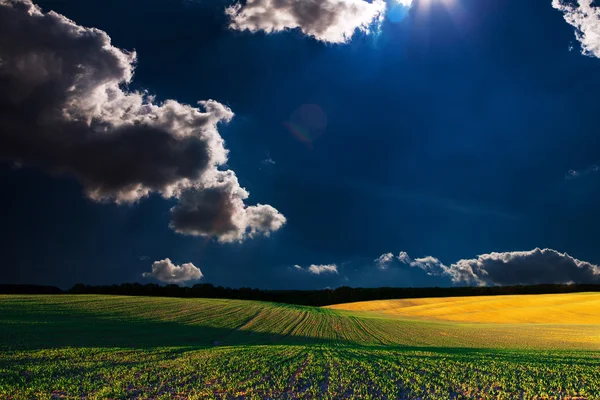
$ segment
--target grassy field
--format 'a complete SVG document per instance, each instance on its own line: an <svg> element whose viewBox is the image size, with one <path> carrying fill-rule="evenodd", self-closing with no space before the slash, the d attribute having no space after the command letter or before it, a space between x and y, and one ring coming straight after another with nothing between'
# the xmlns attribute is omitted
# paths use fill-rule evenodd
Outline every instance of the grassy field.
<svg viewBox="0 0 600 400"><path fill-rule="evenodd" d="M407 398L439 399L456 398L600 398L600 353L599 296L595 294L536 295L365 302L319 308L234 300L101 296L0 296L0 399L90 398L290 398Z"/></svg>

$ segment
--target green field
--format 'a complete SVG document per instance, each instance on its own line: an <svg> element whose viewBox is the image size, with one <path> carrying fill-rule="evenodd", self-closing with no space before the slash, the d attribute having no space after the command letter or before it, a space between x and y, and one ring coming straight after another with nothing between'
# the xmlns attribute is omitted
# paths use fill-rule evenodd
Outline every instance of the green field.
<svg viewBox="0 0 600 400"><path fill-rule="evenodd" d="M249 301L79 295L52 296L0 296L0 399L93 398L198 398L359 398L418 399L479 398L600 398L600 326L592 319L559 320L542 323L500 323L451 321L399 315L399 305L370 307L365 304L318 308ZM552 300L553 308L560 316L561 302ZM444 299L427 301L428 310L438 300L443 307ZM540 300L531 295L532 303Z"/></svg>

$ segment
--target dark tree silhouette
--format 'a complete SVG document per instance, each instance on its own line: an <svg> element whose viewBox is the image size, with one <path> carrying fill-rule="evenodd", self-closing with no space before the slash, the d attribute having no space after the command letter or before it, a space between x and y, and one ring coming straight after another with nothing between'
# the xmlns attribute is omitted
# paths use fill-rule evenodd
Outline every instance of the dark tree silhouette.
<svg viewBox="0 0 600 400"><path fill-rule="evenodd" d="M138 283L125 283L120 285L100 286L93 286L78 284L66 291L50 286L22 285L0 285L0 293L7 294L96 294L142 296L237 299L267 301L301 305L320 306L361 301L391 299L436 297L531 294L571 293L576 292L600 292L600 285L590 284L582 284L564 285L552 284L528 286L459 287L403 288L382 287L378 288L353 288L345 286L334 289L316 290L263 290L248 288L235 289L209 284L197 284L191 287L182 287L172 284L163 286L151 283L143 285Z"/></svg>

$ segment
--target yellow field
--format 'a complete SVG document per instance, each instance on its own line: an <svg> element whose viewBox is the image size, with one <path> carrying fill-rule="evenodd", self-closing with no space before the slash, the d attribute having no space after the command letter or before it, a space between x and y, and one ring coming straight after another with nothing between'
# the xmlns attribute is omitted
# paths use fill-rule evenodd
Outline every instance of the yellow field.
<svg viewBox="0 0 600 400"><path fill-rule="evenodd" d="M327 306L331 309L374 313L413 319L437 321L449 321L469 323L524 324L591 325L600 324L600 293L575 293L571 294L490 296L415 299L370 301Z"/></svg>

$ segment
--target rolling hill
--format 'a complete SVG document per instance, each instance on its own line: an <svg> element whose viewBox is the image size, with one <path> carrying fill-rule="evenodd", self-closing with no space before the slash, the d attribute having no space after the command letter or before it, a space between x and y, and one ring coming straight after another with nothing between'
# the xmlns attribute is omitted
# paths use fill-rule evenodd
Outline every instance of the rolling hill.
<svg viewBox="0 0 600 400"><path fill-rule="evenodd" d="M0 398L15 399L46 398L348 398L513 398L515 393L550 397L581 396L589 398L600 396L600 391L588 383L600 381L600 328L594 306L600 297L594 294L569 294L565 295L483 297L381 301L345 304L319 308L240 300L161 298L91 295L0 295L0 374L5 384L0 385Z"/></svg>
<svg viewBox="0 0 600 400"><path fill-rule="evenodd" d="M571 293L566 294L491 296L435 298L372 301L343 304L325 307L334 310L345 310L359 312L379 313L383 316L434 321L448 321L470 323L525 324L600 325L600 293Z"/></svg>

